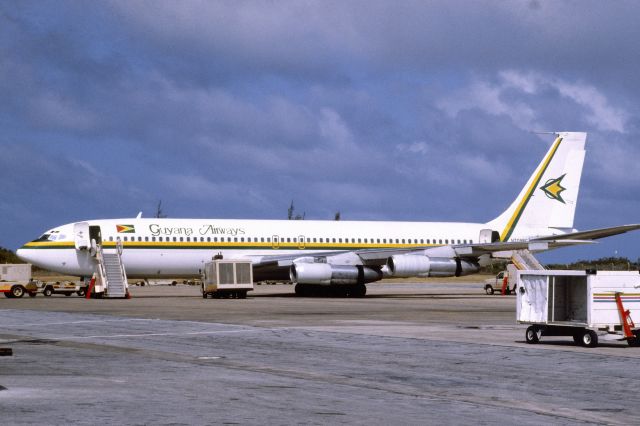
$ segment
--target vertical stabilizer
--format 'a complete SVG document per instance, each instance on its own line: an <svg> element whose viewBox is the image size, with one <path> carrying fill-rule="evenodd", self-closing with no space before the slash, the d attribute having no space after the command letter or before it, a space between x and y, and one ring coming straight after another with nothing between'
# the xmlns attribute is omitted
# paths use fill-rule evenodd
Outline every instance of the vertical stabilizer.
<svg viewBox="0 0 640 426"><path fill-rule="evenodd" d="M500 232L501 241L508 241L513 238L530 236L532 232L539 232L543 228L551 228L572 229L573 225L585 153L586 133L582 132L560 132L550 148L516 199L505 212L487 224L489 228Z"/></svg>

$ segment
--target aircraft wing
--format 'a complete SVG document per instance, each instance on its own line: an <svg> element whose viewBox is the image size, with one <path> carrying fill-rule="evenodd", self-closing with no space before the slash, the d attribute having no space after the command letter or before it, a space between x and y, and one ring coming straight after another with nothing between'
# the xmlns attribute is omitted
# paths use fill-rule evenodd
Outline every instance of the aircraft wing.
<svg viewBox="0 0 640 426"><path fill-rule="evenodd" d="M451 257L474 258L489 254L498 255L502 252L509 252L517 250L541 251L569 246L594 243L593 240L620 234L635 230L640 229L640 224L634 224L603 228L537 238L528 241L481 243L464 244L451 246ZM405 254L424 254L425 250L434 249L431 245L426 247L400 248L363 249L348 251L304 251L296 254L256 256L252 257L254 268L280 268L287 267L296 262L314 262L319 258L325 260L332 257L341 257L345 264L375 266L385 265L389 256Z"/></svg>

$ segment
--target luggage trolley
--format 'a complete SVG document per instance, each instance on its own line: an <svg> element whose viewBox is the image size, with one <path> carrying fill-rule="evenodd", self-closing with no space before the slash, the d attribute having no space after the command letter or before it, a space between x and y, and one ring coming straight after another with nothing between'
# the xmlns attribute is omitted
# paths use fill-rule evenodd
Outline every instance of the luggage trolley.
<svg viewBox="0 0 640 426"><path fill-rule="evenodd" d="M542 336L571 336L576 344L588 347L596 347L599 340L626 340L630 346L640 346L640 329L635 326L633 317L640 321L640 271L598 271L592 270L580 271L558 270L519 270L517 274L517 323L529 325L525 334L526 343L538 343Z"/></svg>

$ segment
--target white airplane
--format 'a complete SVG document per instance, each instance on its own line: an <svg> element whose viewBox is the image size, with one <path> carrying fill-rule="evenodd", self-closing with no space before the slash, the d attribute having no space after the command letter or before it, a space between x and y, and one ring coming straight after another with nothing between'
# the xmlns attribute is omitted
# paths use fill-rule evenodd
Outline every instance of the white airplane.
<svg viewBox="0 0 640 426"><path fill-rule="evenodd" d="M508 258L513 250L527 249L534 252L572 245L589 243L596 239L619 234L640 228L639 224L619 226L578 232L573 225L585 152L586 132L557 132L554 142L513 203L498 217L486 223L354 221L203 219L168 219L146 218L95 220L66 224L47 231L37 239L27 243L16 252L20 258L37 266L64 274L87 277L95 272L97 262L90 247L100 243L105 250L115 250L117 241L123 244L122 260L129 278L199 277L204 264L218 254L230 259L251 258L256 281L269 280L294 281L297 294L310 294L321 286L328 287L345 296L364 296L367 284L387 277L439 277L467 275L478 272L480 265L497 258Z"/></svg>

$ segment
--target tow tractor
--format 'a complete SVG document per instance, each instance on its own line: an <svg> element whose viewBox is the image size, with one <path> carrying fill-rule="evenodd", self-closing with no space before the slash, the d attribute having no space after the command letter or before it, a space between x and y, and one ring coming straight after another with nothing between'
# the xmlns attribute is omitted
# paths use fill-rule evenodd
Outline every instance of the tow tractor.
<svg viewBox="0 0 640 426"><path fill-rule="evenodd" d="M626 340L629 346L640 346L640 328L636 327L632 318L640 319L640 271L599 271L591 270L581 271L559 270L517 270L517 323L529 325L525 334L526 343L537 344L543 336L571 336L576 344L588 347L597 347L599 340Z"/></svg>
<svg viewBox="0 0 640 426"><path fill-rule="evenodd" d="M81 297L85 296L86 292L86 286L74 282L68 281L64 281L66 282L44 283L40 285L42 293L45 297L49 297L54 294L63 294L66 296L70 296L74 293Z"/></svg>

